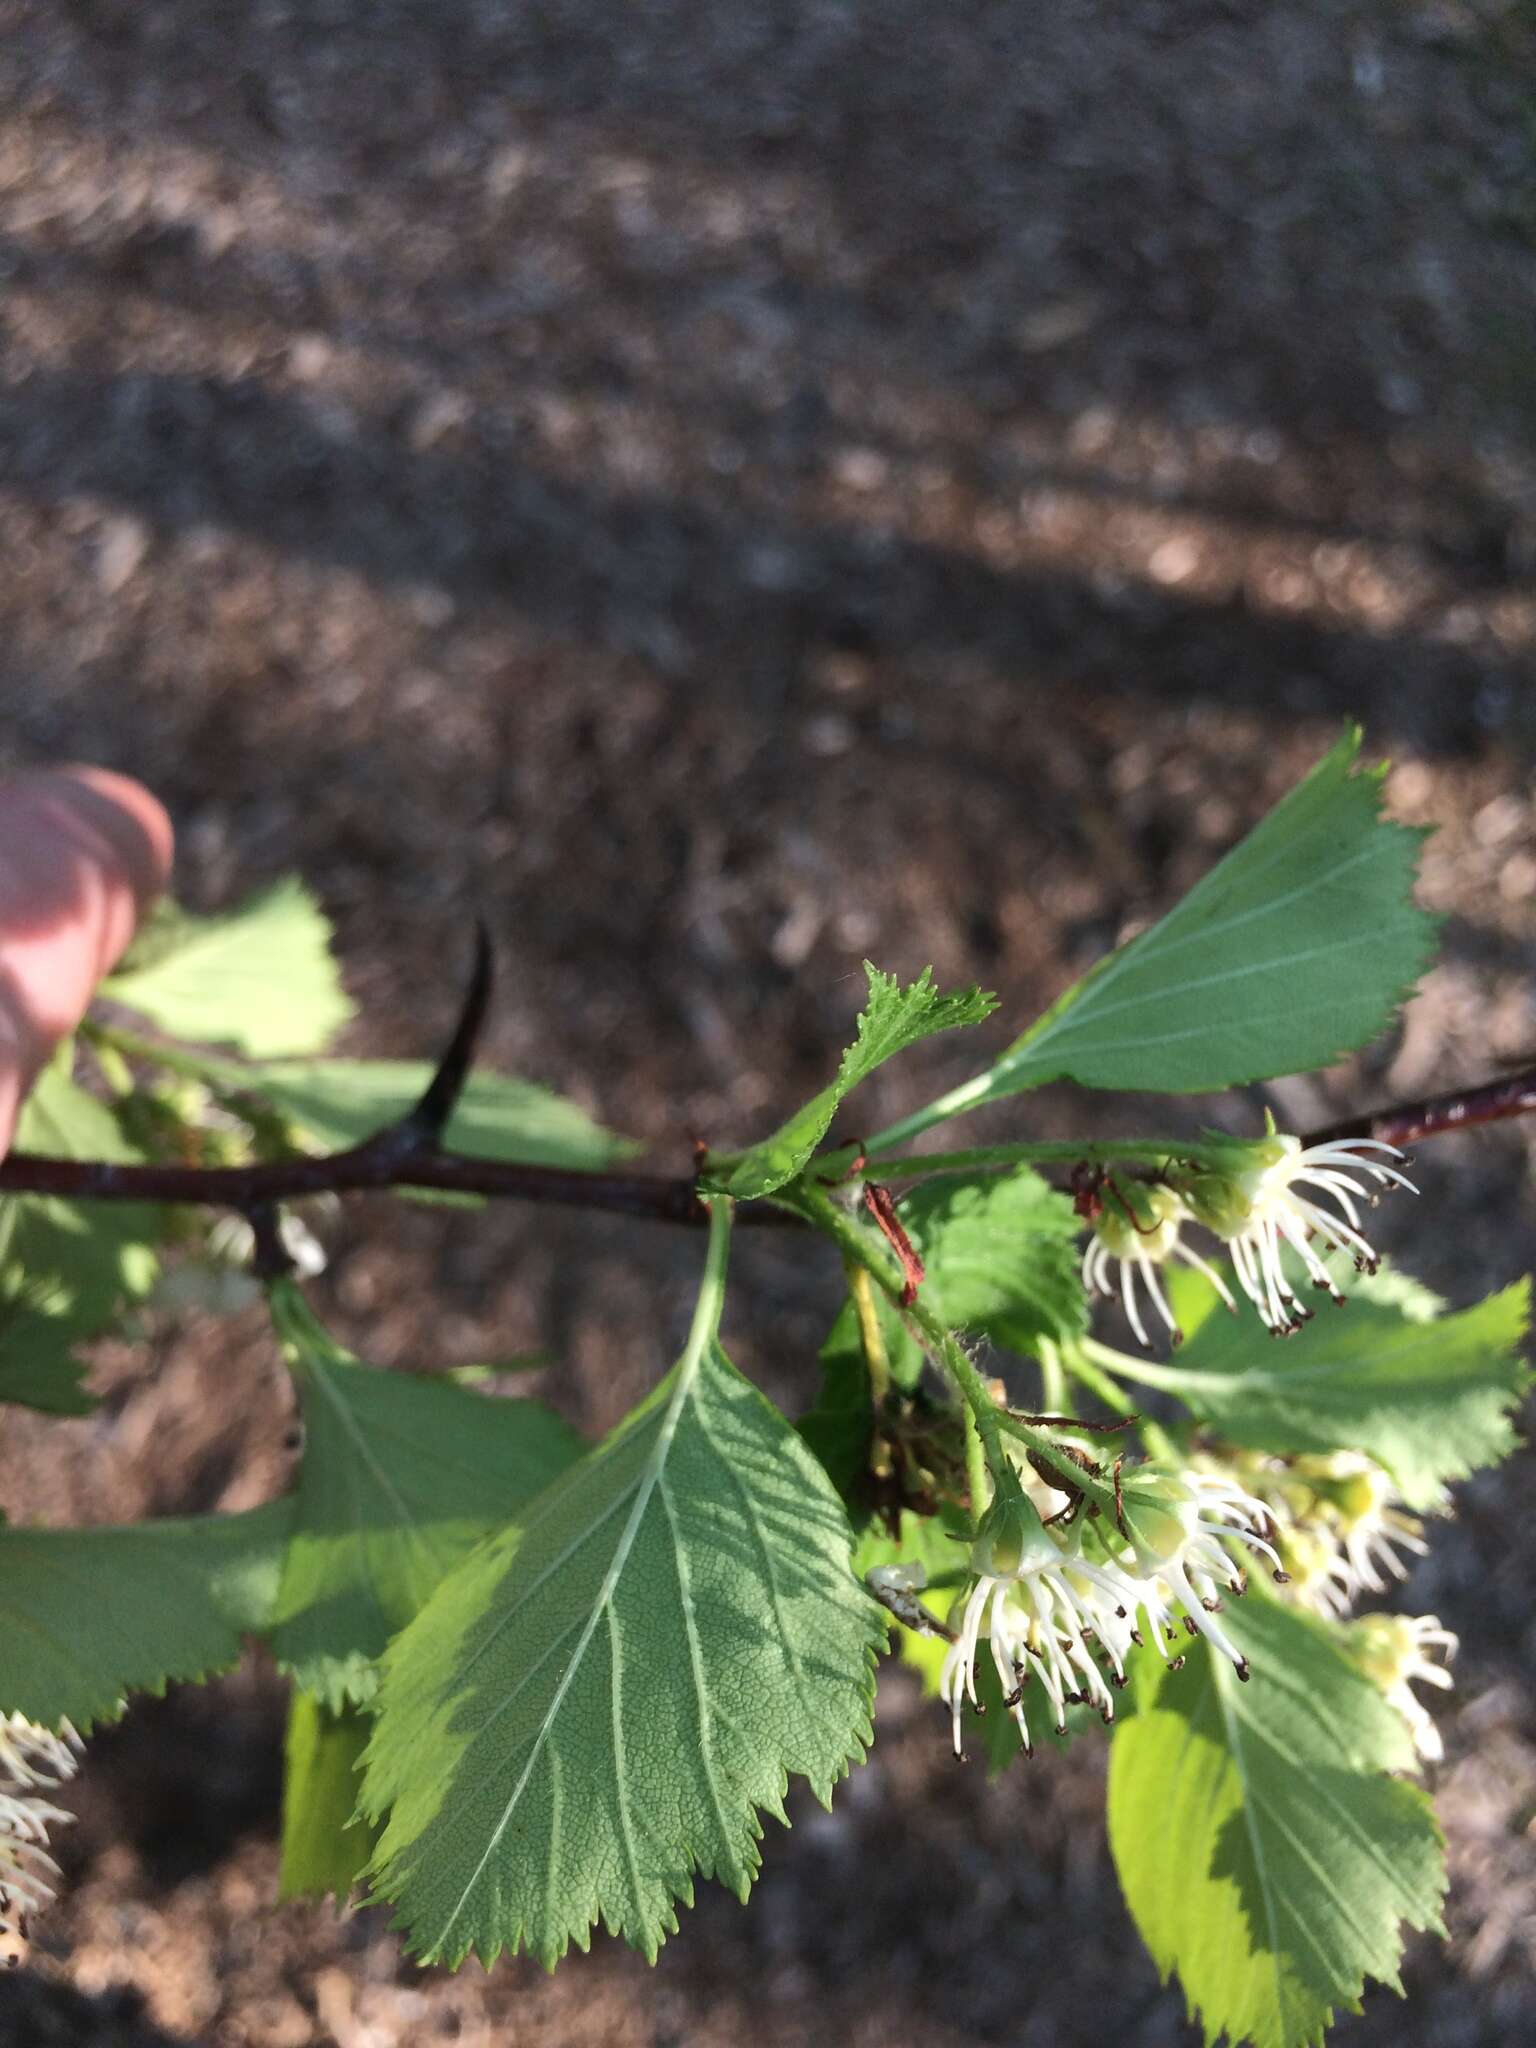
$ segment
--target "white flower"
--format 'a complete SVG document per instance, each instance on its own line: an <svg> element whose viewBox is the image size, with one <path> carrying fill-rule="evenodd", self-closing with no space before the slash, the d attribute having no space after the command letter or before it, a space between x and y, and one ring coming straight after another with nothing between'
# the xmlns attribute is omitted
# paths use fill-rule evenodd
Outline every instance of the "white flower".
<svg viewBox="0 0 1536 2048"><path fill-rule="evenodd" d="M1410 1573L1399 1552L1427 1554L1421 1518L1406 1509L1388 1472L1361 1453L1342 1451L1320 1456L1302 1456L1255 1482L1278 1503L1283 1522L1279 1542L1296 1599L1338 1619L1346 1617L1364 1592L1382 1594Z"/></svg>
<svg viewBox="0 0 1536 2048"><path fill-rule="evenodd" d="M1351 1625L1351 1651L1363 1671L1378 1686L1386 1700L1407 1720L1418 1755L1435 1762L1443 1757L1443 1740L1429 1712L1411 1690L1412 1683L1428 1684L1447 1691L1455 1684L1445 1665L1453 1659L1459 1644L1456 1636L1442 1627L1435 1616L1368 1615ZM1436 1651L1443 1653L1444 1663L1435 1661Z"/></svg>
<svg viewBox="0 0 1536 2048"><path fill-rule="evenodd" d="M1337 1453L1331 1461L1341 1484L1328 1503L1338 1547L1330 1576L1343 1606L1334 1611L1345 1611L1366 1591L1384 1594L1392 1581L1405 1581L1410 1571L1397 1552L1402 1550L1421 1556L1428 1553L1420 1519L1405 1509L1387 1472L1359 1454Z"/></svg>
<svg viewBox="0 0 1536 2048"><path fill-rule="evenodd" d="M1034 1753L1024 1703L1030 1683L1038 1680L1049 1702L1057 1733L1065 1733L1068 1704L1094 1704L1106 1722L1113 1719L1113 1690L1125 1683L1124 1652L1130 1641L1130 1604L1138 1589L1113 1562L1092 1562L1081 1554L1080 1539L1068 1549L1055 1541L1020 1494L994 1502L971 1554L977 1580L958 1607L956 1636L941 1669L940 1694L950 1707L955 1754L961 1756L961 1717L965 1701L976 1707L976 1660L985 1635L1008 1709L1016 1721L1025 1755ZM1109 1665L1108 1676L1096 1659L1091 1646L1098 1645Z"/></svg>
<svg viewBox="0 0 1536 2048"><path fill-rule="evenodd" d="M1181 1228L1190 1215L1181 1196L1171 1186L1136 1184L1123 1191L1116 1182L1102 1200L1083 1259L1082 1276L1086 1289L1108 1299L1118 1293L1131 1326L1143 1348L1151 1348L1136 1299L1136 1281L1140 1280L1176 1345L1182 1340L1159 1276L1159 1267L1172 1257L1205 1275L1231 1310L1236 1306L1223 1279L1208 1262L1181 1241Z"/></svg>
<svg viewBox="0 0 1536 2048"><path fill-rule="evenodd" d="M13 1967L25 1957L26 1917L51 1901L59 1869L47 1852L49 1827L67 1824L73 1817L41 1796L38 1788L54 1788L74 1775L79 1742L71 1728L57 1736L20 1715L0 1715L0 1962Z"/></svg>
<svg viewBox="0 0 1536 2048"><path fill-rule="evenodd" d="M1178 1478L1151 1482L1161 1497L1157 1507L1137 1499L1130 1541L1136 1569L1132 1608L1144 1618L1159 1656L1170 1656L1164 1633L1173 1637L1176 1618L1187 1634L1204 1636L1233 1663L1240 1680L1249 1677L1249 1663L1216 1618L1221 1603L1217 1585L1238 1596L1246 1589L1246 1577L1226 1546L1234 1540L1267 1558L1278 1577L1285 1576L1279 1555L1265 1532L1274 1526L1267 1506L1223 1475L1191 1470Z"/></svg>
<svg viewBox="0 0 1536 2048"><path fill-rule="evenodd" d="M1252 1164L1193 1175L1180 1188L1195 1218L1229 1244L1239 1283L1274 1334L1293 1334L1312 1315L1291 1290L1281 1263L1282 1245L1288 1244L1300 1259L1313 1283L1341 1304L1345 1299L1311 1241L1315 1235L1327 1250L1341 1245L1351 1253L1358 1271L1374 1271L1379 1260L1361 1230L1357 1197L1373 1202L1377 1196L1357 1176L1367 1176L1381 1187L1399 1186L1418 1192L1402 1173L1367 1154L1404 1158L1398 1149L1374 1139L1342 1139L1306 1147L1294 1136L1273 1133L1247 1150ZM1342 1215L1321 1206L1311 1188L1330 1197Z"/></svg>

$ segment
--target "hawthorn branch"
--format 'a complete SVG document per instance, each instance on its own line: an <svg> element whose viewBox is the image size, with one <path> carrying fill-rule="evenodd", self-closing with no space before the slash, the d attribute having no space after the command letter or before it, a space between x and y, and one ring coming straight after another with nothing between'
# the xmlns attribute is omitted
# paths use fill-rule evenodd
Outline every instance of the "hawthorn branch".
<svg viewBox="0 0 1536 2048"><path fill-rule="evenodd" d="M492 951L484 927L477 927L475 960L461 1015L429 1085L409 1112L359 1144L325 1155L302 1155L230 1167L76 1160L14 1152L0 1162L0 1192L96 1201L138 1201L228 1208L252 1219L271 1237L276 1205L316 1195L418 1189L575 1207L697 1228L708 1223L693 1176L599 1172L515 1163L467 1155L444 1147L442 1138L472 1067L494 980ZM1401 1147L1452 1131L1504 1120L1536 1110L1535 1068L1500 1079L1335 1122L1303 1136L1306 1145L1347 1137L1373 1137ZM758 1202L742 1205L738 1220L746 1225L801 1228L805 1219L789 1210Z"/></svg>
<svg viewBox="0 0 1536 2048"><path fill-rule="evenodd" d="M1510 1076L1337 1122L1308 1135L1305 1144L1321 1143L1347 1138L1372 1138L1403 1148L1438 1135L1512 1118L1536 1110L1536 1067Z"/></svg>
<svg viewBox="0 0 1536 2048"><path fill-rule="evenodd" d="M248 1215L259 1206L326 1194L422 1189L584 1208L689 1225L703 1225L708 1219L692 1178L644 1174L612 1174L503 1162L430 1147L403 1152L392 1143L394 1128L340 1152L219 1168L81 1161L15 1153L0 1163L0 1193L31 1193L77 1199L175 1203L229 1208ZM754 1204L742 1209L741 1222L795 1224L793 1215Z"/></svg>
<svg viewBox="0 0 1536 2048"><path fill-rule="evenodd" d="M95 1201L129 1201L227 1208L248 1218L256 1232L258 1258L269 1270L281 1271L286 1258L277 1229L277 1210L282 1203L316 1195L420 1189L579 1207L693 1226L709 1223L692 1177L600 1173L487 1159L450 1150L441 1142L473 1067L495 979L493 949L484 925L477 922L475 952L469 984L451 1038L420 1098L405 1114L354 1146L323 1155L304 1154L230 1167L78 1160L13 1152L0 1162L0 1193L25 1193ZM787 1211L756 1203L742 1212L742 1220L758 1225L798 1226L802 1219Z"/></svg>

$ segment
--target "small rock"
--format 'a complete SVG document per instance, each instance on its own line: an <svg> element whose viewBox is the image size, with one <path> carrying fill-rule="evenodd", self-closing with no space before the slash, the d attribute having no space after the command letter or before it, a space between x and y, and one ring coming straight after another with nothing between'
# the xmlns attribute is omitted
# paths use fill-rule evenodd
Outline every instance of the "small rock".
<svg viewBox="0 0 1536 2048"><path fill-rule="evenodd" d="M106 597L115 596L129 583L142 564L150 546L151 536L147 525L135 517L124 515L106 520L100 529L95 558L95 573L98 586Z"/></svg>

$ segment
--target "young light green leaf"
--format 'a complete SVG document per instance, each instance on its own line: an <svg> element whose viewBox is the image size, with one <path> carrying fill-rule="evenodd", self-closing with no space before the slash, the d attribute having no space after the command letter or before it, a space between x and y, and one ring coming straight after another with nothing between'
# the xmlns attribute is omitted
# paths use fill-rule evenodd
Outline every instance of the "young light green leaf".
<svg viewBox="0 0 1536 2048"><path fill-rule="evenodd" d="M281 1859L278 1892L280 1900L332 1897L344 1903L365 1869L377 1832L357 1816L358 1770L370 1729L368 1718L354 1707L334 1713L296 1686L290 1703L285 1748Z"/></svg>
<svg viewBox="0 0 1536 2048"><path fill-rule="evenodd" d="M1383 769L1352 773L1360 736L1353 730L1269 816L1161 921L1097 965L1007 1050L972 1101L990 1100L1061 1078L1096 1088L1157 1092L1206 1091L1328 1065L1383 1031L1431 959L1437 920L1412 906L1411 891L1422 832L1386 822L1378 815Z"/></svg>
<svg viewBox="0 0 1536 2048"><path fill-rule="evenodd" d="M1362 1290L1342 1312L1325 1309L1298 1334L1278 1341L1263 1334L1251 1316L1206 1315L1180 1351L1176 1368L1158 1370L1155 1383L1177 1393L1194 1415L1235 1445L1282 1454L1356 1449L1387 1468L1410 1505L1430 1506L1445 1483L1504 1457L1514 1446L1511 1412L1531 1382L1519 1350L1528 1319L1529 1281L1524 1280L1462 1313L1428 1315L1434 1299L1417 1290L1405 1297L1408 1309Z"/></svg>
<svg viewBox="0 0 1536 2048"><path fill-rule="evenodd" d="M1257 1593L1222 1618L1253 1667L1252 1683L1242 1686L1229 1662L1200 1645L1179 1674L1142 1658L1136 1713L1117 1725L1112 1748L1108 1806L1112 1850L1130 1911L1164 1978L1176 1970L1208 2045L1226 2038L1258 2048L1313 2048L1340 2004L1353 2009L1369 1976L1399 1988L1400 1924L1437 1929L1445 1880L1441 1842L1429 1802L1419 1790L1384 1774L1414 1765L1406 1725L1317 1625Z"/></svg>
<svg viewBox="0 0 1536 2048"><path fill-rule="evenodd" d="M323 1060L247 1064L212 1059L203 1064L210 1084L223 1092L259 1096L329 1150L352 1146L399 1119L420 1099L433 1074L427 1062ZM520 1163L597 1170L631 1154L637 1146L598 1125L578 1105L526 1080L478 1069L469 1075L442 1138L446 1148L474 1157Z"/></svg>
<svg viewBox="0 0 1536 2048"><path fill-rule="evenodd" d="M724 1182L724 1191L739 1199L759 1198L784 1184L802 1170L827 1132L841 1100L888 1058L937 1032L982 1022L996 1007L997 999L975 988L947 995L936 990L930 968L906 988L865 962L870 995L859 1019L855 1043L845 1052L835 1079L773 1134L741 1155Z"/></svg>
<svg viewBox="0 0 1536 2048"><path fill-rule="evenodd" d="M924 1263L923 1299L949 1329L989 1337L1007 1349L1029 1354L1040 1337L1072 1337L1084 1330L1087 1313L1076 1240L1081 1227L1069 1201L1030 1168L971 1181L938 1177L911 1190L898 1202L899 1219ZM924 1351L883 1293L876 1304L892 1376L902 1387L916 1386L923 1369ZM822 1354L857 1348L859 1340L851 1304L846 1304Z"/></svg>
<svg viewBox="0 0 1536 2048"><path fill-rule="evenodd" d="M200 1678L233 1665L240 1653L242 1635L264 1628L275 1597L288 1521L287 1501L245 1513L76 1529L0 1528L0 1641L5 1645L0 1681L6 1708L55 1729L65 1719L82 1729L115 1715L129 1690L163 1692L168 1681Z"/></svg>
<svg viewBox="0 0 1536 2048"><path fill-rule="evenodd" d="M338 1346L313 1316L291 1281L272 1289L272 1312L299 1387L306 1434L291 1532L271 1640L278 1663L332 1712L371 1699L377 1684L376 1661L390 1638L419 1611L444 1575L476 1544L578 1458L586 1447L571 1427L536 1401L492 1399L445 1381L368 1368Z"/></svg>
<svg viewBox="0 0 1536 2048"><path fill-rule="evenodd" d="M140 1204L78 1202L39 1196L0 1197L0 1399L63 1414L85 1413L95 1404L85 1390L73 1347L106 1329L125 1305L148 1292L158 1267L152 1246L160 1221L159 1211ZM116 1161L136 1159L109 1110L76 1085L57 1062L42 1074L20 1114L16 1149L65 1158Z"/></svg>
<svg viewBox="0 0 1536 2048"><path fill-rule="evenodd" d="M290 875L229 913L205 918L184 913L156 930L154 948L137 967L131 963L104 983L102 994L144 1015L170 1035L200 1043L229 1044L254 1057L319 1051L353 1013L330 950L331 929L314 896L299 878Z"/></svg>
<svg viewBox="0 0 1536 2048"><path fill-rule="evenodd" d="M533 1505L523 1525L480 1546L387 1652L376 1731L365 1760L364 1811L388 1820L370 1872L375 1891L394 1902L418 1956L447 1962L527 1948L548 1965L602 1923L653 1958L701 1872L744 1896L760 1863L761 1810L782 1817L789 1774L803 1774L821 1801L869 1741L874 1657L885 1633L880 1613L850 1573L848 1523L823 1473L787 1423L731 1365L716 1340L725 1218L717 1211L705 1287L683 1357L659 1388L606 1442Z"/></svg>

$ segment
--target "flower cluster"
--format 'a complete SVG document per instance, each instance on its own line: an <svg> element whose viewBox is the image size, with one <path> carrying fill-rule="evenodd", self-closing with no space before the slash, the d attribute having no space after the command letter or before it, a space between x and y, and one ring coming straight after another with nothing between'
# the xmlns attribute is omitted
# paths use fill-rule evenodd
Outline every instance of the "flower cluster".
<svg viewBox="0 0 1536 2048"><path fill-rule="evenodd" d="M1345 1645L1360 1667L1407 1722L1419 1757L1439 1762L1444 1753L1441 1735L1427 1709L1411 1690L1413 1682L1448 1690L1455 1684L1446 1666L1459 1648L1456 1636L1442 1627L1437 1617L1372 1614L1350 1623ZM1444 1663L1436 1661L1434 1652L1443 1653Z"/></svg>
<svg viewBox="0 0 1536 2048"><path fill-rule="evenodd" d="M969 1559L974 1579L951 1615L955 1635L941 1671L940 1692L951 1712L955 1752L960 1755L963 1706L977 1706L976 1669L983 1637L1026 1754L1033 1753L1025 1697L1038 1682L1058 1733L1065 1732L1068 1705L1094 1705L1105 1722L1113 1720L1114 1694L1125 1682L1127 1653L1150 1637L1159 1654L1176 1666L1179 1634L1207 1637L1245 1679L1249 1666L1219 1621L1220 1589L1238 1595L1246 1583L1227 1546L1234 1541L1265 1556L1279 1571L1279 1560L1267 1537L1268 1510L1232 1482L1193 1472L1183 1477L1139 1475L1136 1514L1122 1549L1106 1542L1090 1555L1080 1521L1060 1540L1044 1524L1019 1485L1003 1485L987 1513Z"/></svg>
<svg viewBox="0 0 1536 2048"><path fill-rule="evenodd" d="M1255 1460L1249 1483L1269 1504L1279 1526L1278 1545L1299 1602L1335 1618L1344 1618L1366 1592L1380 1596L1409 1575L1402 1553L1423 1556L1427 1550L1421 1518L1406 1508L1389 1473L1361 1453L1341 1451L1286 1459Z"/></svg>
<svg viewBox="0 0 1536 2048"><path fill-rule="evenodd" d="M1438 1648L1449 1663L1457 1642L1433 1616L1413 1617L1373 1613L1350 1620L1355 1604L1366 1595L1381 1596L1410 1575L1405 1557L1427 1553L1422 1517L1408 1510L1388 1472L1360 1452L1341 1451L1282 1459L1235 1452L1232 1458L1246 1485L1270 1512L1274 1541L1295 1602L1345 1626L1345 1646L1408 1722L1420 1757L1437 1761L1444 1751L1429 1713L1410 1689L1410 1681L1448 1689L1454 1684L1449 1672L1427 1654ZM1435 1511L1448 1512L1448 1500Z"/></svg>
<svg viewBox="0 0 1536 2048"><path fill-rule="evenodd" d="M1135 1185L1114 1188L1114 1199L1101 1208L1083 1258L1082 1277L1087 1290L1109 1299L1119 1294L1129 1322L1143 1348L1151 1348L1137 1303L1136 1282L1140 1281L1175 1343L1183 1340L1159 1277L1159 1267L1171 1258L1202 1272L1232 1310L1236 1305L1222 1277L1209 1263L1182 1241L1181 1232L1189 1213L1182 1198L1170 1185ZM1118 1283L1113 1269L1118 1266Z"/></svg>
<svg viewBox="0 0 1536 2048"><path fill-rule="evenodd" d="M70 1728L56 1735L19 1715L0 1715L0 1966L14 1967L25 1958L28 1917L52 1900L59 1869L47 1851L49 1827L67 1824L73 1816L48 1801L42 1789L54 1789L75 1774L79 1741Z"/></svg>
<svg viewBox="0 0 1536 2048"><path fill-rule="evenodd" d="M1281 1252L1289 1246L1314 1286L1342 1305L1345 1298L1318 1251L1344 1248L1360 1271L1375 1271L1378 1258L1361 1230L1360 1202L1375 1202L1384 1188L1416 1189L1394 1164L1406 1157L1396 1148L1374 1139L1341 1139L1304 1147L1298 1138L1273 1131L1253 1145L1225 1145L1206 1164L1173 1163L1156 1184L1123 1183L1103 1175L1077 1205L1094 1223L1083 1263L1084 1284L1099 1295L1119 1293L1139 1342L1148 1343L1135 1295L1139 1282L1177 1343L1181 1337L1158 1274L1170 1258L1202 1271L1232 1310L1236 1304L1220 1275L1182 1240L1184 1226L1196 1223L1228 1246L1238 1284L1276 1336L1296 1333L1313 1314L1298 1298L1285 1272Z"/></svg>

